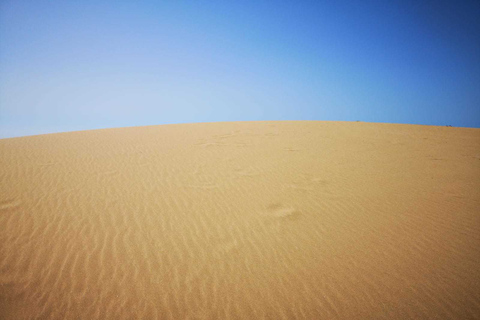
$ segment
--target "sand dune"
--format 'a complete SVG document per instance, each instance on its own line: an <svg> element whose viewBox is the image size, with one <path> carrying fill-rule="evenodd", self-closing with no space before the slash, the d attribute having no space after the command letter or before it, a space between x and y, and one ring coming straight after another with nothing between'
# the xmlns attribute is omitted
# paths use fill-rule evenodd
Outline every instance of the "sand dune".
<svg viewBox="0 0 480 320"><path fill-rule="evenodd" d="M287 122L245 122L169 125L86 131L5 139L0 140L0 319L382 319L480 319L480 129L387 124L291 121Z"/></svg>

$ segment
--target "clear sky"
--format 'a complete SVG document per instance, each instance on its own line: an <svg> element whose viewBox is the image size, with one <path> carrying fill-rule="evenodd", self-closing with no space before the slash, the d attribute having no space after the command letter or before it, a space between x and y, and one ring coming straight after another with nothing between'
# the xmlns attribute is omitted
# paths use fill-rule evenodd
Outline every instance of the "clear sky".
<svg viewBox="0 0 480 320"><path fill-rule="evenodd" d="M414 1L300 1L40 1L2 0L0 4L0 138L54 132L114 127L196 122L252 120L338 120L480 127L480 1Z"/></svg>

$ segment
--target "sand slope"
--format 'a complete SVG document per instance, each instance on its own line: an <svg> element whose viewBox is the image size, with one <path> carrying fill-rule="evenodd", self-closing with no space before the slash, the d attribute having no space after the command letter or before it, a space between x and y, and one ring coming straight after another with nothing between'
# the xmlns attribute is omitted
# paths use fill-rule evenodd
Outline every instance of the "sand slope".
<svg viewBox="0 0 480 320"><path fill-rule="evenodd" d="M480 129L365 123L292 121L288 122L247 122L169 125L88 131L25 137L0 140L0 319L48 318L55 319L392 319L480 319Z"/></svg>

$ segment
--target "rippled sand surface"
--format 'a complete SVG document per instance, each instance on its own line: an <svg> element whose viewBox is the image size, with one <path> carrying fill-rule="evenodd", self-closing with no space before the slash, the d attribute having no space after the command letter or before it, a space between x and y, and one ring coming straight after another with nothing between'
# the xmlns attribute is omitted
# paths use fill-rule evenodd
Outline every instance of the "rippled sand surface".
<svg viewBox="0 0 480 320"><path fill-rule="evenodd" d="M166 125L63 133L0 140L0 319L394 319L480 319L480 129L387 124L291 121L287 122L243 122Z"/></svg>

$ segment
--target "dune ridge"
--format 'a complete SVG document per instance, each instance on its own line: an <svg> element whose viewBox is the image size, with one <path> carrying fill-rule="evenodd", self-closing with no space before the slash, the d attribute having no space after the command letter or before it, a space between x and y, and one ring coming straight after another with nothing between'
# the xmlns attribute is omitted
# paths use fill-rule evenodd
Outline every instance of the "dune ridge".
<svg viewBox="0 0 480 320"><path fill-rule="evenodd" d="M5 319L441 319L480 319L480 129L352 122L292 121L262 121L185 124L95 130L5 139L0 139L0 318Z"/></svg>

